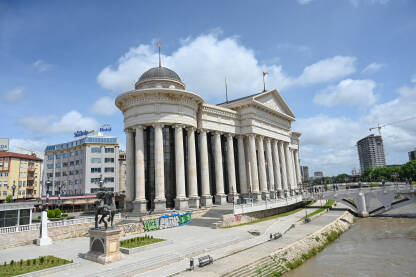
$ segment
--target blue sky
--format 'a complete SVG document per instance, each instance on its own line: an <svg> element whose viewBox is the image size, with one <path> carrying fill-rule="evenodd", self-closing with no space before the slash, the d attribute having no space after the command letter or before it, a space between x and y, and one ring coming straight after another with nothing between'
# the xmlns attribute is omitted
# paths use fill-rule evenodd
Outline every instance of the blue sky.
<svg viewBox="0 0 416 277"><path fill-rule="evenodd" d="M179 73L189 89L200 94L211 104L224 101L224 75L228 78L230 99L258 92L262 89L261 71L268 71L267 87L278 89L297 117L292 129L302 132L300 158L302 164L310 166L310 171L322 170L327 176L349 171L359 165L354 143L360 138L369 134L368 127L416 116L416 2L411 0L338 0L224 1L0 1L0 81L1 137L10 137L12 149L17 146L43 150L46 145L72 140L74 130L94 128L108 122L113 128L113 135L119 136L124 147L122 114L114 107L113 100L119 93L133 88L133 84L146 69L157 65L157 42L162 42L163 64ZM382 130L388 164L399 164L408 161L407 152L416 147L416 119L387 126Z"/></svg>

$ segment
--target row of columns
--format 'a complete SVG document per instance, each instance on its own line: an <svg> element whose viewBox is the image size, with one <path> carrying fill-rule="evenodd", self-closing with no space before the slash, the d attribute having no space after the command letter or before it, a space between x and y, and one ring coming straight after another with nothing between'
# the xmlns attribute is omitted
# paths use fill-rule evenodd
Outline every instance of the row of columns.
<svg viewBox="0 0 416 277"><path fill-rule="evenodd" d="M248 192L256 198L274 196L274 191L280 192L296 189L296 184L301 183L298 150L289 150L289 143L251 134L248 137L248 160L250 175L247 174L244 136L238 136L238 159L240 191L243 196L248 196ZM183 209L188 207L199 207L200 201L203 206L212 206L212 199L210 188L207 134L206 130L200 130L199 141L201 189L201 200L198 195L196 155L195 142L195 128L189 126L187 139L188 153L187 175L189 187L189 192L187 198L185 186L185 164L183 142L183 125L175 125L175 152L176 188L175 209ZM133 144L133 134L130 130L126 132L127 141L126 145L127 180L126 201L133 201L133 210L142 212L146 211L144 158L144 147L143 126L136 127L135 148ZM153 125L155 134L154 152L155 156L155 210L165 210L166 204L164 186L163 125L158 124ZM216 191L215 204L223 204L227 201L224 189L224 183L223 160L221 144L221 133L214 131L213 140L213 154L214 158ZM238 196L235 172L234 150L233 135L227 134L226 144L228 149L226 157L228 180L229 201L233 201ZM135 190L134 200L129 198L134 188ZM250 176L251 186L247 184ZM135 156L131 155L135 149ZM264 143L267 147L264 152ZM266 175L266 164L268 175Z"/></svg>

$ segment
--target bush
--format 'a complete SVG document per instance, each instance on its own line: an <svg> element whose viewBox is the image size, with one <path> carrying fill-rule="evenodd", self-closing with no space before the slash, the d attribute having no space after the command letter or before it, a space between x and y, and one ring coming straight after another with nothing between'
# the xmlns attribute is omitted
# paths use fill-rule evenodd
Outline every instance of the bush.
<svg viewBox="0 0 416 277"><path fill-rule="evenodd" d="M6 198L6 202L9 203L13 202L13 197L10 195L9 194Z"/></svg>
<svg viewBox="0 0 416 277"><path fill-rule="evenodd" d="M64 217L68 217L68 214L65 214L65 213L60 216Z"/></svg>
<svg viewBox="0 0 416 277"><path fill-rule="evenodd" d="M60 209L58 208L57 208L55 209L54 210L56 219L57 218L61 217L61 213L62 214Z"/></svg>
<svg viewBox="0 0 416 277"><path fill-rule="evenodd" d="M55 210L48 210L47 214L48 218L55 218Z"/></svg>

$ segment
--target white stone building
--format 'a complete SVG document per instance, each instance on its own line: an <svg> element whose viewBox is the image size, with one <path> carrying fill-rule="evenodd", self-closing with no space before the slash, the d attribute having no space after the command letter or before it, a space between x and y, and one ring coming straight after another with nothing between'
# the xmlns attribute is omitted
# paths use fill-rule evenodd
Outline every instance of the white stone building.
<svg viewBox="0 0 416 277"><path fill-rule="evenodd" d="M118 137L106 136L98 132L94 132L70 142L47 146L45 150L44 171L44 179L42 193L44 197L48 192L50 196L59 194L59 187L61 187L61 195L74 195L95 194L99 188L99 182L102 177L105 189L111 191L119 192L119 144ZM49 192L46 184L50 180Z"/></svg>
<svg viewBox="0 0 416 277"><path fill-rule="evenodd" d="M185 89L185 85L174 71L164 67L156 67L145 72L135 84L135 89L119 95L115 101L116 105L123 113L126 136L127 172L126 200L135 211L143 212L148 209L161 210L174 207L178 209L190 207L208 206L232 201L237 197L254 197L258 199L277 196L282 197L285 193L293 193L301 182L298 149L300 133L291 131L291 123L295 120L295 116L276 89L263 92L217 105L207 104L201 96Z"/></svg>

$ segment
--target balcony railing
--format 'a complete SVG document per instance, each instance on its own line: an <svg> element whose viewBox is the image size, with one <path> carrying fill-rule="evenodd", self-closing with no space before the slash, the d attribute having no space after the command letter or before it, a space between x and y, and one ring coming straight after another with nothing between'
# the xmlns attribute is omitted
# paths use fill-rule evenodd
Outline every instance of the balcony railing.
<svg viewBox="0 0 416 277"><path fill-rule="evenodd" d="M28 167L28 172L34 172L35 170L35 168L33 167Z"/></svg>

